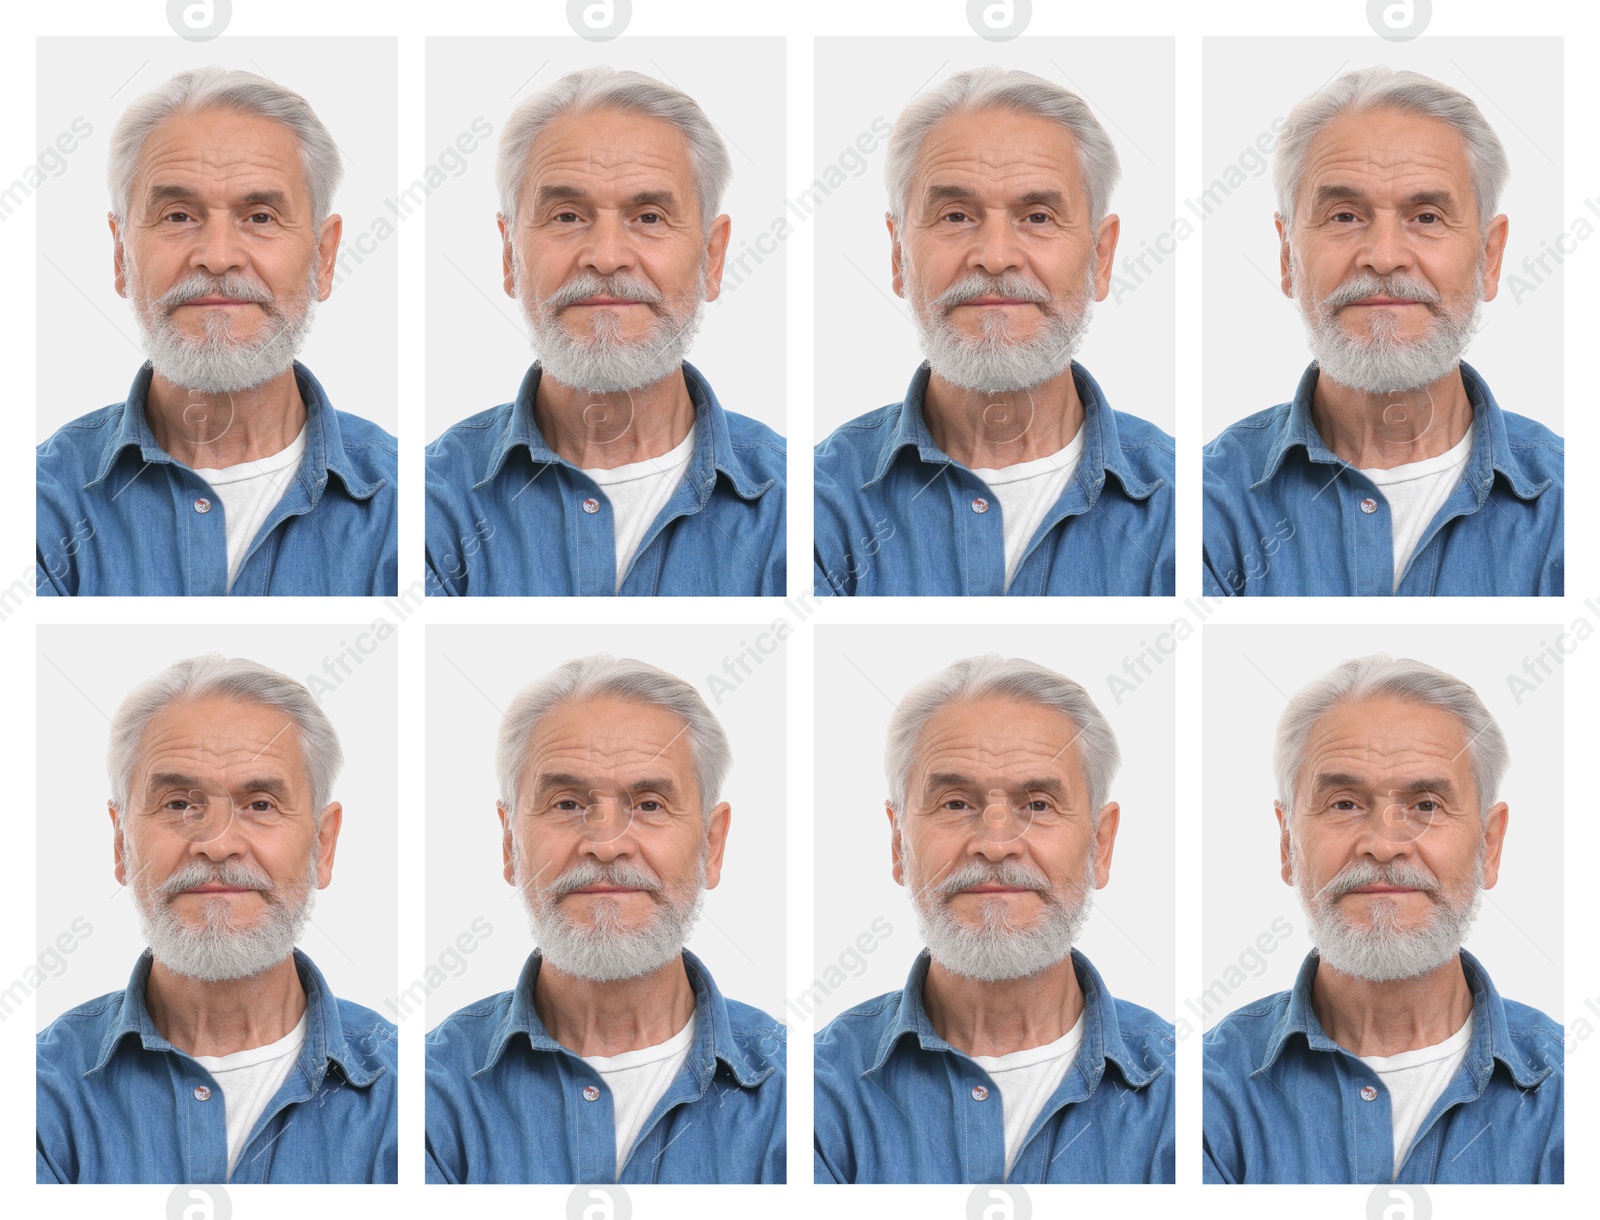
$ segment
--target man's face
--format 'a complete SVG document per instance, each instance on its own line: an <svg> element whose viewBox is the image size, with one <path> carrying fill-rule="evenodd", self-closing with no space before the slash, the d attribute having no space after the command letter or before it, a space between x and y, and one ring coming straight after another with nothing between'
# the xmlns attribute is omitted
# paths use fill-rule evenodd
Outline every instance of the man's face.
<svg viewBox="0 0 1600 1220"><path fill-rule="evenodd" d="M1084 777L1077 727L1063 712L1002 697L950 703L926 723L907 795L907 807L896 826L892 808L894 879L909 888L925 939L935 960L957 973L988 980L1032 975L1066 958L1088 912L1092 890L1107 882L1119 810L1108 803L1096 823Z"/></svg>
<svg viewBox="0 0 1600 1220"><path fill-rule="evenodd" d="M533 143L512 229L500 218L506 293L519 299L546 370L559 380L599 393L635 389L677 368L699 323L703 302L717 298L730 225L725 215L706 226L696 192L687 139L674 125L655 117L605 110L557 118Z"/></svg>
<svg viewBox="0 0 1600 1220"><path fill-rule="evenodd" d="M298 140L284 124L256 116L215 110L172 116L152 131L145 143L125 222L112 221L117 291L131 300L154 365L179 385L209 393L246 389L288 369L308 328L313 304L330 293L340 229L338 216L315 226Z"/></svg>
<svg viewBox="0 0 1600 1220"><path fill-rule="evenodd" d="M1296 888L1310 920L1312 937L1324 959L1342 971L1378 981L1415 976L1440 966L1456 954L1470 929L1480 890L1495 885L1507 815L1505 803L1495 804L1485 822L1480 817L1468 738L1458 718L1441 708L1381 697L1339 705L1314 727L1296 793L1296 810L1290 820L1279 810L1283 878Z"/></svg>
<svg viewBox="0 0 1600 1220"><path fill-rule="evenodd" d="M1479 215L1465 142L1457 131L1442 119L1378 110L1334 119L1313 141L1298 190L1292 232L1280 221L1282 289L1300 305L1316 356L1334 378L1375 393L1419 388L1454 368L1474 329L1479 302L1495 297L1508 222L1501 215L1486 226Z"/></svg>
<svg viewBox="0 0 1600 1220"><path fill-rule="evenodd" d="M636 976L663 966L681 951L697 916L703 891L718 885L730 810L723 802L704 817L685 722L660 707L612 698L599 698L562 704L541 720L531 739L514 812L501 808L505 877L519 888L544 957L563 970L599 981Z"/></svg>
<svg viewBox="0 0 1600 1220"><path fill-rule="evenodd" d="M170 705L150 720L141 743L140 762L129 789L129 807L119 822L114 809L116 878L130 887L155 957L181 974L211 980L251 976L287 958L310 911L314 891L330 882L341 808L330 803L318 826L296 724L278 710L221 697Z"/></svg>
<svg viewBox="0 0 1600 1220"><path fill-rule="evenodd" d="M1086 328L1091 300L1105 299L1119 227L1114 215L1092 228L1076 140L1067 128L1051 120L1001 109L945 118L924 139L901 225L890 219L895 291L910 300L932 369L957 385L1000 392L1037 385L1066 370Z"/></svg>

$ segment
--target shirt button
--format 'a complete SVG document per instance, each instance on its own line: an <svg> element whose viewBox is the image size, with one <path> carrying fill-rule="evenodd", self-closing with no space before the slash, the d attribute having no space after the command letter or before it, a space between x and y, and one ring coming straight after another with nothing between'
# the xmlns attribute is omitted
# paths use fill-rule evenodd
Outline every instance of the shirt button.
<svg viewBox="0 0 1600 1220"><path fill-rule="evenodd" d="M600 1095L600 1090L595 1085L585 1085L581 1092L584 1100L592 1102L597 1100Z"/></svg>
<svg viewBox="0 0 1600 1220"><path fill-rule="evenodd" d="M199 1085L194 1088L193 1095L196 1100L203 1102L209 1100L211 1092L207 1086Z"/></svg>
<svg viewBox="0 0 1600 1220"><path fill-rule="evenodd" d="M989 1092L985 1086L977 1085L971 1089L971 1096L976 1101L985 1101L989 1095Z"/></svg>
<svg viewBox="0 0 1600 1220"><path fill-rule="evenodd" d="M989 507L989 503L985 498L977 497L972 500L971 505L972 511L981 514L987 512Z"/></svg>
<svg viewBox="0 0 1600 1220"><path fill-rule="evenodd" d="M584 513L593 514L599 511L600 505L598 500L594 498L588 498L581 502Z"/></svg>
<svg viewBox="0 0 1600 1220"><path fill-rule="evenodd" d="M212 505L210 500L201 496L193 502L194 511L203 514L208 513L211 509Z"/></svg>
<svg viewBox="0 0 1600 1220"><path fill-rule="evenodd" d="M1373 514L1377 509L1378 505L1376 500L1372 498L1364 498L1359 505L1362 512L1366 514Z"/></svg>
<svg viewBox="0 0 1600 1220"><path fill-rule="evenodd" d="M1360 1088L1360 1095L1363 1100L1369 1102L1375 1100L1379 1094L1375 1086L1367 1085Z"/></svg>

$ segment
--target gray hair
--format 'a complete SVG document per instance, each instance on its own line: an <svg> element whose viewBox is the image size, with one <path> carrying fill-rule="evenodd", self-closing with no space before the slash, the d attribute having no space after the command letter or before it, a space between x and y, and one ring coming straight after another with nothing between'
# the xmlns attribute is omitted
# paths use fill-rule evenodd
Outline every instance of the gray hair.
<svg viewBox="0 0 1600 1220"><path fill-rule="evenodd" d="M1100 812L1108 800L1110 786L1122 760L1113 730L1086 690L1079 683L1032 661L992 653L958 660L915 687L902 698L890 721L884 764L891 791L890 803L898 820L906 808L921 739L928 722L947 705L960 701L999 697L1044 706L1065 714L1075 725L1093 819L1098 822Z"/></svg>
<svg viewBox="0 0 1600 1220"><path fill-rule="evenodd" d="M527 685L515 696L505 713L498 737L497 762L501 803L506 812L516 813L519 782L528 762L528 746L542 719L562 704L609 697L661 708L677 716L685 725L703 816L707 817L718 800L733 759L726 733L695 688L683 679L639 660L597 654L567 661L551 673Z"/></svg>
<svg viewBox="0 0 1600 1220"><path fill-rule="evenodd" d="M547 89L522 102L508 118L499 143L496 172L501 214L509 228L513 226L533 144L549 125L563 116L611 109L663 119L681 132L687 143L703 229L710 229L733 171L724 140L693 98L678 89L640 73L599 65L567 73Z"/></svg>
<svg viewBox="0 0 1600 1220"><path fill-rule="evenodd" d="M930 131L947 117L1001 108L1052 120L1069 129L1076 141L1092 226L1097 228L1109 210L1111 196L1122 172L1114 145L1082 97L1035 74L991 65L959 73L913 99L896 119L887 149L885 176L891 215L898 225L904 220L922 146Z"/></svg>
<svg viewBox="0 0 1600 1220"><path fill-rule="evenodd" d="M1496 213L1499 199L1509 175L1509 164L1503 144L1472 99L1457 90L1414 71L1377 65L1344 74L1294 107L1278 140L1274 171L1278 213L1286 227L1292 227L1295 201L1312 143L1325 127L1341 116L1389 110L1439 119L1453 127L1464 139L1481 227L1485 228Z"/></svg>
<svg viewBox="0 0 1600 1220"><path fill-rule="evenodd" d="M1441 709L1455 715L1467 737L1481 820L1494 803L1510 760L1508 747L1499 726L1474 689L1459 679L1425 663L1407 658L1395 659L1382 653L1349 660L1295 692L1278 723L1274 755L1278 802L1287 816L1292 816L1296 786L1304 768L1309 741L1319 721L1344 704L1387 697Z"/></svg>
<svg viewBox="0 0 1600 1220"><path fill-rule="evenodd" d="M120 225L126 221L145 143L155 128L172 116L213 110L225 110L270 119L288 127L299 143L306 184L310 195L313 223L319 227L332 210L332 199L344 173L339 151L329 132L302 96L257 74L213 65L182 72L133 102L121 115L111 136L107 175L113 215Z"/></svg>
<svg viewBox="0 0 1600 1220"><path fill-rule="evenodd" d="M125 696L113 718L107 754L107 770L119 819L127 813L146 729L158 714L173 705L220 697L280 710L297 726L317 826L331 798L332 786L343 764L342 750L333 725L304 684L254 661L214 653L178 661Z"/></svg>

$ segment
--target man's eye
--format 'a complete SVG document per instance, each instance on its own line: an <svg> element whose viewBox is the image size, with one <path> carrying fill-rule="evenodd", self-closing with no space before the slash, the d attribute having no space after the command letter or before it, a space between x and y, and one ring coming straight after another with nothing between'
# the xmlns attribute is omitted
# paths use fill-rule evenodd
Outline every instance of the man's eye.
<svg viewBox="0 0 1600 1220"><path fill-rule="evenodd" d="M578 216L575 212L567 211L563 211L555 215L554 219L559 222L568 222L577 220Z"/></svg>
<svg viewBox="0 0 1600 1220"><path fill-rule="evenodd" d="M1337 221L1354 221L1356 218L1356 214L1350 211L1341 211L1333 214L1333 219Z"/></svg>
<svg viewBox="0 0 1600 1220"><path fill-rule="evenodd" d="M1042 212L1036 212L1028 215L1027 219L1031 221L1037 221L1041 223L1047 223L1050 219L1049 214Z"/></svg>
<svg viewBox="0 0 1600 1220"><path fill-rule="evenodd" d="M170 221L185 221L190 219L190 214L180 211L175 211L167 214L165 218Z"/></svg>
<svg viewBox="0 0 1600 1220"><path fill-rule="evenodd" d="M964 798L950 798L943 803L942 807L948 809L955 811L966 811L972 807Z"/></svg>
<svg viewBox="0 0 1600 1220"><path fill-rule="evenodd" d="M174 811L181 812L191 807L191 802L184 798L172 798L165 803L164 808Z"/></svg>
<svg viewBox="0 0 1600 1220"><path fill-rule="evenodd" d="M1418 215L1417 220L1430 224L1439 220L1440 218L1436 213L1426 212Z"/></svg>
<svg viewBox="0 0 1600 1220"><path fill-rule="evenodd" d="M1439 807L1439 803L1431 799L1424 799L1417 802L1417 807L1420 811L1428 813L1437 811Z"/></svg>
<svg viewBox="0 0 1600 1220"><path fill-rule="evenodd" d="M948 220L963 221L969 218L968 214L959 210L952 210L944 214L942 219Z"/></svg>
<svg viewBox="0 0 1600 1220"><path fill-rule="evenodd" d="M582 803L572 798L564 798L554 802L554 807L558 810L565 812L571 812L584 808Z"/></svg>
<svg viewBox="0 0 1600 1220"><path fill-rule="evenodd" d="M652 799L647 799L639 802L638 808L642 812L650 813L662 810L664 807L660 801Z"/></svg>
<svg viewBox="0 0 1600 1220"><path fill-rule="evenodd" d="M1332 802L1332 808L1342 811L1352 811L1358 807L1357 802L1352 799L1346 798L1342 798Z"/></svg>
<svg viewBox="0 0 1600 1220"><path fill-rule="evenodd" d="M652 212L642 213L639 218L642 222L653 224L664 219L659 213Z"/></svg>
<svg viewBox="0 0 1600 1220"><path fill-rule="evenodd" d="M265 223L270 223L272 219L271 213L262 212L258 212L250 215L251 221L259 221Z"/></svg>
<svg viewBox="0 0 1600 1220"><path fill-rule="evenodd" d="M1042 799L1037 799L1029 802L1027 807L1029 811L1037 813L1046 812L1051 808L1049 801Z"/></svg>
<svg viewBox="0 0 1600 1220"><path fill-rule="evenodd" d="M250 802L248 808L254 812L265 812L270 811L273 807L270 800L260 799Z"/></svg>

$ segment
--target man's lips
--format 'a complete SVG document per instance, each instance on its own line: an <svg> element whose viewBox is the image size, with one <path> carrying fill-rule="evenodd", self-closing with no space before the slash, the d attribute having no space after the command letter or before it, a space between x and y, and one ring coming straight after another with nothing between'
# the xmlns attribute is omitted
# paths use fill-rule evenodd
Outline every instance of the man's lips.
<svg viewBox="0 0 1600 1220"><path fill-rule="evenodd" d="M1010 886L995 884L985 884L958 891L962 894L1019 894L1036 892L1029 888L1018 886Z"/></svg>
<svg viewBox="0 0 1600 1220"><path fill-rule="evenodd" d="M573 305L590 307L603 306L614 306L645 305L646 302L630 299L606 297L591 297L574 302Z"/></svg>
<svg viewBox="0 0 1600 1220"><path fill-rule="evenodd" d="M578 889L569 892L577 894L595 895L639 893L644 891L635 888L602 884Z"/></svg>
<svg viewBox="0 0 1600 1220"><path fill-rule="evenodd" d="M1349 304L1359 307L1375 307L1426 306L1425 302L1409 299L1385 297L1367 297Z"/></svg>
<svg viewBox="0 0 1600 1220"><path fill-rule="evenodd" d="M249 887L230 886L212 883L190 888L181 892L185 894L203 894L207 895L220 894L231 894L252 893L257 892Z"/></svg>
<svg viewBox="0 0 1600 1220"><path fill-rule="evenodd" d="M1036 302L1020 299L995 296L984 296L971 299L960 303L960 305L976 306L1015 306L1034 305Z"/></svg>
<svg viewBox="0 0 1600 1220"><path fill-rule="evenodd" d="M184 305L197 306L238 306L257 305L255 301L217 296L207 296L194 299L183 303L180 308Z"/></svg>
<svg viewBox="0 0 1600 1220"><path fill-rule="evenodd" d="M1375 895L1392 894L1417 893L1421 891L1413 887L1400 886L1383 884L1376 884L1346 891L1346 893Z"/></svg>

